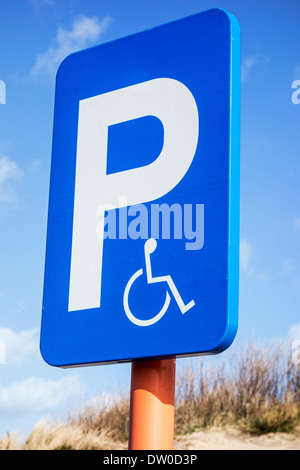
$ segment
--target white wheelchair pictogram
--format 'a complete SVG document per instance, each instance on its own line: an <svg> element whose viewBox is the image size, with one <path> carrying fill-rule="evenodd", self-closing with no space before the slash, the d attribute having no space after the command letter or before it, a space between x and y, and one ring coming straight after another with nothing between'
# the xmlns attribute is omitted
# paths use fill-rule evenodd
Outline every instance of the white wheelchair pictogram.
<svg viewBox="0 0 300 470"><path fill-rule="evenodd" d="M186 313L189 310L195 305L194 299L187 304L184 303L170 275L154 277L152 275L150 255L154 252L157 246L157 243L155 239L151 238L146 241L144 247L147 282L149 284L166 282L182 314ZM130 290L135 280L143 274L143 268L134 273L129 280L125 288L123 302L125 312L129 320L133 323L139 326L149 326L159 321L167 311L171 300L168 290L166 290L166 295L163 307L154 317L144 320L138 318L133 315L129 307L128 299Z"/></svg>

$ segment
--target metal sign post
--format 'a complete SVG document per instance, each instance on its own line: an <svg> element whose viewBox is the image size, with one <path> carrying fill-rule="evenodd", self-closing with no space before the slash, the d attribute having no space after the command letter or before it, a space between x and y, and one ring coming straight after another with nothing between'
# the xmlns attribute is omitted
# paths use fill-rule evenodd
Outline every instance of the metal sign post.
<svg viewBox="0 0 300 470"><path fill-rule="evenodd" d="M129 439L128 446L129 450L172 450L174 437L175 387L175 374L176 364L175 359L167 359L163 360L132 362L130 405L130 410Z"/></svg>

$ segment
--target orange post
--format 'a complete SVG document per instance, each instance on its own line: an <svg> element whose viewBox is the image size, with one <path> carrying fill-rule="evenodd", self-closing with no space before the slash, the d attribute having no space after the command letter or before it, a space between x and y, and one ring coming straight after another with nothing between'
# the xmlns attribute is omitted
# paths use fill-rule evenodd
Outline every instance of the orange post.
<svg viewBox="0 0 300 470"><path fill-rule="evenodd" d="M175 359L160 360L132 362L131 381L130 410L129 437L128 446L129 450L172 450L174 437L174 412L175 390Z"/></svg>

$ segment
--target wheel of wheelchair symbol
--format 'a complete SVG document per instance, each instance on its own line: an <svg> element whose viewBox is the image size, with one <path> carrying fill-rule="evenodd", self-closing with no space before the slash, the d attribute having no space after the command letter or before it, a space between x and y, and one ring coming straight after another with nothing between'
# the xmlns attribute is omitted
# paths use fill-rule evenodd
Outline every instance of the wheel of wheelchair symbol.
<svg viewBox="0 0 300 470"><path fill-rule="evenodd" d="M130 278L126 286L124 293L124 297L123 301L124 307L125 312L129 320L133 323L139 326L148 326L152 325L161 319L166 312L169 306L171 298L167 290L166 292L166 296L164 304L161 310L153 317L147 320L140 319L133 315L129 307L129 301L128 303L129 293L131 288L136 279L143 274L143 269L140 269Z"/></svg>

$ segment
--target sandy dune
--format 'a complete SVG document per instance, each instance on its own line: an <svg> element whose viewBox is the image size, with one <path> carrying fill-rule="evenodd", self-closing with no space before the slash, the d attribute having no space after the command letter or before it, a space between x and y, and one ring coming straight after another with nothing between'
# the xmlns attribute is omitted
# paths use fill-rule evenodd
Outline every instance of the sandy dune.
<svg viewBox="0 0 300 470"><path fill-rule="evenodd" d="M212 428L211 430L196 432L192 434L184 436L180 436L175 439L174 450L300 450L300 434L274 433L258 436L254 436L249 433L242 432L240 429L232 428Z"/></svg>

